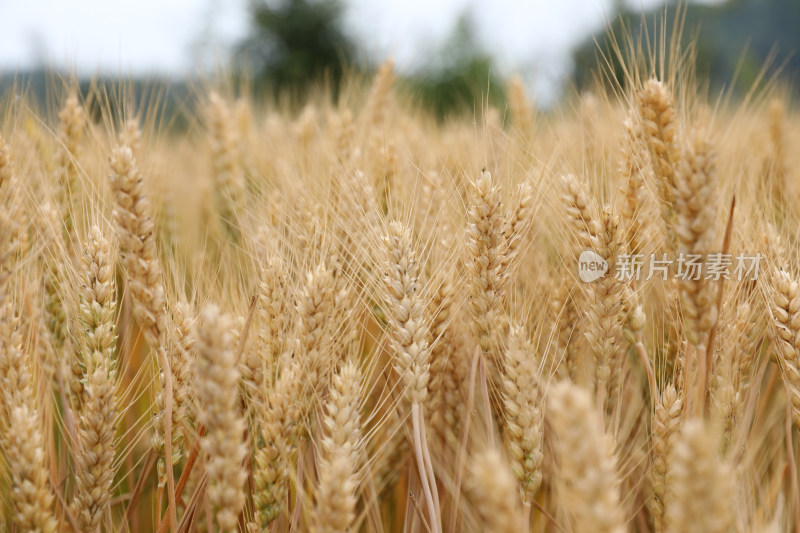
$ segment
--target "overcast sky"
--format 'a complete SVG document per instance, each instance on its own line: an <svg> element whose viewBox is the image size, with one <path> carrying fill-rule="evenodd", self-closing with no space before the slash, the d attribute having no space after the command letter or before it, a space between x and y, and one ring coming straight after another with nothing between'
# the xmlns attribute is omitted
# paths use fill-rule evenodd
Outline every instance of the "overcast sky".
<svg viewBox="0 0 800 533"><path fill-rule="evenodd" d="M234 42L248 30L246 0L0 0L0 69L18 69L44 63L53 66L75 67L82 73L92 74L96 71L188 74L195 71L198 59L208 60L225 45ZM601 29L612 0L499 0L485 1L463 0L346 0L346 22L351 32L378 61L391 54L400 69L409 69L424 62L426 53L448 35L459 15L469 9L473 14L482 44L497 57L503 69L527 71L531 85L546 90L569 69L569 49L590 33ZM660 0L630 1L636 5L655 6ZM206 38L212 36L211 46Z"/></svg>

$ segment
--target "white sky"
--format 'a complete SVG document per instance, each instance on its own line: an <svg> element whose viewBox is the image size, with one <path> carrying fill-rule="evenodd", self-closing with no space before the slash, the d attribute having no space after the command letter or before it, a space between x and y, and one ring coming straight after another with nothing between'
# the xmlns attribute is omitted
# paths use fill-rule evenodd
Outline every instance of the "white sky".
<svg viewBox="0 0 800 533"><path fill-rule="evenodd" d="M221 45L233 42L247 31L246 0L0 0L0 70L24 68L37 64L73 67L83 73L132 71L189 74L195 69L199 59L206 61L220 55ZM377 61L391 54L400 69L407 69L424 62L427 53L448 35L459 14L468 9L472 11L483 46L498 59L503 69L530 72L529 82L546 92L569 68L569 49L591 32L601 28L612 0L346 0L346 24ZM645 6L658 4L660 0L642 0ZM202 38L211 35L210 42Z"/></svg>

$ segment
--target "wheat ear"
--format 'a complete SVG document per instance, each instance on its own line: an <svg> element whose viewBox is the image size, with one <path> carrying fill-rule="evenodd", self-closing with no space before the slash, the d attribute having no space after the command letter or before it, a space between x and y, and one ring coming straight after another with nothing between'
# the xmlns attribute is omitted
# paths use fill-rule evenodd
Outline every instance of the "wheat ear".
<svg viewBox="0 0 800 533"><path fill-rule="evenodd" d="M735 523L734 514L735 479L731 468L718 455L719 444L713 433L699 420L689 420L685 423L672 451L667 475L670 480L670 491L666 504L666 531L678 533L724 533L730 531Z"/></svg>
<svg viewBox="0 0 800 533"><path fill-rule="evenodd" d="M331 319L335 304L334 279L332 270L324 263L320 263L313 271L308 273L305 285L297 302L297 317L298 327L296 332L298 356L302 366L303 380L303 395L300 406L300 419L302 436L306 437L311 433L308 418L317 411L322 391L326 385L333 362L328 358L331 339Z"/></svg>
<svg viewBox="0 0 800 533"><path fill-rule="evenodd" d="M515 533L527 530L527 524L523 527L523 515L519 510L517 485L509 468L498 451L490 448L473 458L468 483L473 500L486 532L491 533Z"/></svg>
<svg viewBox="0 0 800 533"><path fill-rule="evenodd" d="M516 270L520 260L521 244L527 240L528 232L533 222L534 208L534 189L530 182L523 182L518 188L515 199L507 216L503 232L504 242L501 248L501 263L499 269L503 279L502 290L507 290Z"/></svg>
<svg viewBox="0 0 800 533"><path fill-rule="evenodd" d="M788 400L792 407L792 413L795 424L800 428L800 284L784 270L775 269L771 277L771 304L774 344Z"/></svg>
<svg viewBox="0 0 800 533"><path fill-rule="evenodd" d="M420 408L426 400L430 368L429 330L425 321L425 306L420 296L420 266L411 242L411 232L400 223L395 221L390 223L385 237L386 255L384 286L385 290L386 312L391 345L394 353L394 365L403 382L405 398L411 405L414 442L420 479L426 499L431 526L434 532L441 530L436 483L432 470L432 466L426 458L429 454L424 437L424 420Z"/></svg>
<svg viewBox="0 0 800 533"><path fill-rule="evenodd" d="M387 259L385 270L386 310L391 342L395 355L395 368L403 380L405 394L408 402L422 404L426 399L430 364L429 332L425 319L425 307L420 295L421 288L419 268L420 266L411 242L411 232L399 222L391 222L385 240Z"/></svg>
<svg viewBox="0 0 800 533"><path fill-rule="evenodd" d="M0 134L0 190L3 190L4 184L12 182L14 174L12 163L11 150L4 138Z"/></svg>
<svg viewBox="0 0 800 533"><path fill-rule="evenodd" d="M667 476L672 450L679 434L683 405L682 398L674 386L670 384L664 388L656 402L652 423L652 458L650 474L650 478L653 494L648 503L656 531L661 532L665 530L665 505L670 493L671 479Z"/></svg>
<svg viewBox="0 0 800 533"><path fill-rule="evenodd" d="M12 156L11 149L0 135L0 204L3 208L0 214L0 250L4 250L0 255L0 288L8 278L15 259L27 249L26 238L25 223L26 217L24 211L23 196L20 192L19 179L16 174ZM7 199L7 204L2 201Z"/></svg>
<svg viewBox="0 0 800 533"><path fill-rule="evenodd" d="M574 383L578 382L579 369L578 365L580 337L577 331L579 324L579 315L576 297L579 290L571 276L562 276L556 286L548 304L552 319L553 337L553 346L551 351L554 355L550 362L550 369L556 377L562 378L567 377Z"/></svg>
<svg viewBox="0 0 800 533"><path fill-rule="evenodd" d="M72 254L72 244L74 236L74 216L77 210L77 200L79 191L77 158L79 154L79 148L86 122L86 114L78 99L77 94L73 92L68 97L59 113L59 126L58 137L61 144L58 154L58 175L60 190L60 201L65 230L66 242L70 245L68 249Z"/></svg>
<svg viewBox="0 0 800 533"><path fill-rule="evenodd" d="M174 379L166 349L166 339L168 326L163 278L155 240L153 210L149 200L143 189L142 179L130 147L122 145L112 150L110 183L117 207L114 212L120 249L120 258L127 274L128 286L134 303L133 312L141 327L148 344L156 353L162 387L156 396L156 430L153 440L154 447L159 451L164 450L164 457L159 462L160 478L166 481L168 490L170 522L173 529L177 527L173 465L180 456L181 436L173 419L173 385Z"/></svg>
<svg viewBox="0 0 800 533"><path fill-rule="evenodd" d="M644 141L642 137L643 133L636 115L632 110L623 123L625 137L620 151L619 168L623 200L620 212L624 227L624 241L632 254L642 253L648 234L648 218L643 210L645 205L646 192L644 180L645 168L645 160L642 151Z"/></svg>
<svg viewBox="0 0 800 533"><path fill-rule="evenodd" d="M618 279L616 269L619 254L624 251L619 234L617 217L611 213L610 207L605 207L596 236L592 239L594 252L604 259L608 267L607 273L590 285L586 338L593 351L595 360L595 381L599 407L604 410L614 405L625 354L625 347L622 341L622 331L625 320L624 299L626 295L627 281Z"/></svg>
<svg viewBox="0 0 800 533"><path fill-rule="evenodd" d="M661 204L661 212L667 234L667 244L671 252L676 249L675 223L676 166L680 158L676 115L671 92L665 84L655 79L649 79L637 95L637 101L644 142L649 152L656 179L658 193Z"/></svg>
<svg viewBox="0 0 800 533"><path fill-rule="evenodd" d="M463 386L466 379L468 362L463 353L461 339L456 330L456 291L454 270L444 273L429 304L430 326L430 375L425 411L430 414L429 424L443 445L454 445L460 421L457 412L464 399Z"/></svg>
<svg viewBox="0 0 800 533"><path fill-rule="evenodd" d="M786 157L786 143L787 137L785 123L786 114L782 101L776 98L769 102L769 138L770 150L767 168L767 176L771 184L770 191L772 195L773 202L779 203L787 199L787 188L789 175Z"/></svg>
<svg viewBox="0 0 800 533"><path fill-rule="evenodd" d="M503 316L502 299L505 282L500 268L504 260L503 255L506 244L503 233L506 223L502 210L499 188L488 171L483 170L472 186L472 195L467 217L466 248L467 254L466 267L470 295L471 329L483 353L489 354L494 346L493 337Z"/></svg>
<svg viewBox="0 0 800 533"><path fill-rule="evenodd" d="M594 244L594 239L599 229L599 222L595 207L591 201L584 185L576 176L569 174L562 176L561 181L562 188L561 197L567 221L572 228L579 246L584 250L591 249Z"/></svg>
<svg viewBox="0 0 800 533"><path fill-rule="evenodd" d="M588 531L621 533L625 530L620 501L620 483L616 468L612 439L603 431L603 421L586 390L567 382L559 382L550 388L547 416L552 428L554 440L553 444L557 465L557 482L559 501L572 520L575 531Z"/></svg>
<svg viewBox="0 0 800 533"><path fill-rule="evenodd" d="M543 442L543 407L544 397L534 351L522 327L516 326L511 329L509 346L506 351L503 363L503 398L505 409L505 434L512 470L519 483L523 501L529 504L532 500L542 482Z"/></svg>
<svg viewBox="0 0 800 533"><path fill-rule="evenodd" d="M518 76L513 76L509 85L509 109L513 125L513 131L522 144L522 149L528 149L528 144L533 135L534 131L535 112L526 92L523 82Z"/></svg>
<svg viewBox="0 0 800 533"><path fill-rule="evenodd" d="M113 464L115 450L113 443L116 431L116 353L115 316L116 298L114 280L115 258L111 246L96 225L90 229L82 260L83 264L83 281L81 288L80 322L83 328L83 380L85 384L85 399L78 422L79 445L76 457L76 491L73 503L73 512L81 528L86 531L96 530L99 526L108 504L115 471Z"/></svg>
<svg viewBox="0 0 800 533"><path fill-rule="evenodd" d="M303 376L298 363L288 359L279 372L274 388L262 390L262 401L257 404L256 417L260 429L261 441L255 453L254 483L255 481L254 503L259 522L262 528L267 528L279 515L287 499L292 455L296 447L298 413L297 396L301 389Z"/></svg>
<svg viewBox="0 0 800 533"><path fill-rule="evenodd" d="M678 166L676 199L677 223L675 230L677 241L677 251L692 254L708 254L714 243L715 233L716 197L717 193L714 154L706 132L697 129L687 142L685 151ZM712 284L706 283L700 275L700 280L690 279L681 284L684 319L687 323L687 335L691 343L698 345L706 341L709 330L716 324L717 312Z"/></svg>
<svg viewBox="0 0 800 533"><path fill-rule="evenodd" d="M245 482L247 475L243 463L246 453L244 438L245 422L239 408L238 384L240 379L234 347L231 318L221 313L215 305L207 305L200 314L194 332L196 351L193 373L195 377L195 391L197 402L198 421L206 427L206 433L201 439L201 447L206 456L205 468L209 481L207 494L219 527L221 531L236 531L239 514L245 502Z"/></svg>
<svg viewBox="0 0 800 533"><path fill-rule="evenodd" d="M211 152L214 171L214 192L218 212L226 228L234 238L240 233L237 212L244 197L245 189L245 177L241 167L240 145L237 129L229 107L223 98L217 92L212 92L209 98L209 104L207 110L208 140Z"/></svg>
<svg viewBox="0 0 800 533"><path fill-rule="evenodd" d="M394 61L389 59L382 64L374 78L372 86L364 108L363 114L364 122L369 126L373 128L378 128L383 125L388 107L390 103L391 91L395 79L394 66Z"/></svg>
<svg viewBox="0 0 800 533"><path fill-rule="evenodd" d="M248 395L258 398L260 389L266 384L272 386L277 359L284 349L283 347L290 316L288 312L289 300L286 275L278 259L269 258L261 269L253 328L255 332L255 340L245 352L241 366L242 378Z"/></svg>
<svg viewBox="0 0 800 533"><path fill-rule="evenodd" d="M56 532L58 523L52 511L54 496L49 485L48 471L40 415L36 406L29 365L22 348L22 336L10 302L0 303L0 395L0 444L4 452L10 475L11 489L10 494L14 510L14 520L17 527L25 531Z"/></svg>
<svg viewBox="0 0 800 533"><path fill-rule="evenodd" d="M191 333L196 319L196 315L190 305L183 300L173 306L170 326L174 337L171 347L170 363L174 379L173 386L173 420L175 424L174 434L181 436L190 434L192 430L190 412L192 373L192 362L195 344L195 339Z"/></svg>
<svg viewBox="0 0 800 533"><path fill-rule="evenodd" d="M345 363L334 378L322 423L325 433L321 443L320 458L318 465L319 477L319 490L312 520L312 531L320 533L332 533L351 530L355 517L358 483L357 474L361 443L360 412L360 373L356 364L351 362Z"/></svg>

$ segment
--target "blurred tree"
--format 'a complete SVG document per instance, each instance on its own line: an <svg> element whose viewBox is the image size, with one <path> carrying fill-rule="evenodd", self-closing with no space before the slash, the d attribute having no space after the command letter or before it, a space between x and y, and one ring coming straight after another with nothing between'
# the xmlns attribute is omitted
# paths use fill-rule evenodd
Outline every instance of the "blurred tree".
<svg viewBox="0 0 800 533"><path fill-rule="evenodd" d="M487 103L492 106L500 107L504 105L506 92L505 83L498 75L494 65L494 58L478 45L475 26L470 14L466 13L460 16L451 34L439 50L429 55L431 62L407 78L405 82L412 93L441 120L455 114L471 113Z"/></svg>
<svg viewBox="0 0 800 533"><path fill-rule="evenodd" d="M295 101L300 101L307 95L308 89L323 80L328 82L335 100L344 69L358 70L354 64L358 51L355 41L342 28L343 5L337 0L252 0L250 7L252 22L252 32L235 48L234 63L239 74L251 76L257 89L266 89L276 94L289 92ZM400 75L400 82L440 119L453 114L467 112L471 113L487 101L491 105L501 107L505 97L504 83L495 75L493 58L478 46L473 22L469 14L460 17L452 33L438 51L428 55L430 62L412 74Z"/></svg>
<svg viewBox="0 0 800 533"><path fill-rule="evenodd" d="M250 6L252 25L251 33L235 49L234 62L239 72L251 76L257 87L269 89L276 94L289 90L294 97L302 100L311 84L324 80L329 81L335 97L345 67L352 64L356 50L354 42L342 27L343 5L337 0L252 0Z"/></svg>
<svg viewBox="0 0 800 533"><path fill-rule="evenodd" d="M708 81L713 88L735 84L734 88L748 90L758 78L762 69L766 64L768 76L775 74L780 67L783 78L792 83L800 82L800 56L796 52L800 47L800 34L797 30L800 19L800 3L796 0L730 0L714 5L690 4L684 7L685 17L683 35L684 48L691 41L695 42L697 75L700 80ZM624 36L623 27L637 41L644 33L642 13L617 4L618 14L609 24L609 31L601 31L588 38L573 51L573 81L580 90L590 86L598 64L607 69L606 60L610 62L613 78L622 83L622 70L619 60L613 52L613 34L619 42ZM652 41L662 20L666 23L667 34L671 35L675 22L674 9L670 10L663 19L665 12L663 8L644 14L647 34ZM765 63L776 50L780 59L770 64Z"/></svg>

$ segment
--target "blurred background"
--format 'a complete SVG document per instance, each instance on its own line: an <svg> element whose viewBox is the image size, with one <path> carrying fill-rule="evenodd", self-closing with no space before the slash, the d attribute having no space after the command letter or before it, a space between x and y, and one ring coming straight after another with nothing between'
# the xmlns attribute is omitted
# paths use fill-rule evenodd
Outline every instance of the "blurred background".
<svg viewBox="0 0 800 533"><path fill-rule="evenodd" d="M339 81L350 74L368 74L389 57L393 58L402 84L438 118L473 111L486 96L493 103L503 103L506 80L518 74L539 106L547 109L571 93L589 88L600 50L610 50L606 29L630 28L635 35L646 30L652 36L658 20L674 21L675 3L664 18L664 0L496 0L489 2L462 0L147 0L128 1L90 0L0 0L0 94L24 85L34 97L43 97L51 71L76 73L85 88L93 78L142 88L163 82L170 87L165 104L172 107L186 95L187 84L205 74L224 71L235 80L248 79L260 94L301 101L310 89L327 82L335 96ZM752 85L762 70L793 88L800 78L800 0L709 0L686 3L684 39L697 41L698 78L712 87L744 92Z"/></svg>

